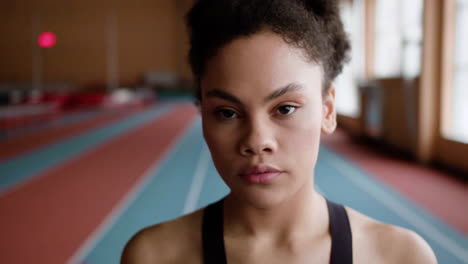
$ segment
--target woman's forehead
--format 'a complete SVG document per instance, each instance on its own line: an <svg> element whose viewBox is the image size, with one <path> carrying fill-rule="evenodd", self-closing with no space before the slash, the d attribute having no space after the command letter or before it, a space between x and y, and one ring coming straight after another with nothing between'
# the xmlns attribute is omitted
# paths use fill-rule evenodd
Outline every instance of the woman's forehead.
<svg viewBox="0 0 468 264"><path fill-rule="evenodd" d="M321 86L323 74L322 67L316 63L308 61L301 50L292 46L284 41L281 37L273 33L265 32L261 32L253 35L249 37L237 39L229 43L220 49L216 55L209 60L205 73L201 81L202 90L205 92L209 90L217 89L237 91L245 87L252 91L252 86L258 89L275 89L275 87L287 86L292 83L299 83L304 86Z"/></svg>

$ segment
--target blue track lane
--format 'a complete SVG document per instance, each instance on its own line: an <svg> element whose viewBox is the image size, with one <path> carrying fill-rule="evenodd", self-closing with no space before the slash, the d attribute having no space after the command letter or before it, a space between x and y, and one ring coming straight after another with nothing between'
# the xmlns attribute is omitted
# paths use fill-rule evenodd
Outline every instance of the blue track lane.
<svg viewBox="0 0 468 264"><path fill-rule="evenodd" d="M48 169L52 168L73 158L99 145L107 142L129 131L145 124L165 113L172 108L172 104L164 104L150 109L138 114L105 126L95 130L66 139L44 147L29 153L0 163L0 195L15 186L32 179Z"/></svg>
<svg viewBox="0 0 468 264"><path fill-rule="evenodd" d="M353 164L325 147L322 146L317 166L315 183L317 187L327 198L344 204L381 221L405 227L414 230L426 239L434 250L440 263L468 263L463 257L468 253L468 239L455 231L394 191L377 181ZM202 138L200 121L198 119L184 137L161 164L158 168L154 168L149 183L137 193L133 200L127 207L122 209L116 221L108 226L105 232L101 234L88 246L90 250L84 251L81 259L85 259L84 263L92 264L105 263L119 263L120 255L125 244L132 235L143 227L162 222L182 215L191 186L195 171L199 164L202 151L206 147ZM200 208L223 197L229 191L218 175L210 159L206 172L196 206ZM450 247L451 242L456 248ZM442 239L437 233L442 234Z"/></svg>

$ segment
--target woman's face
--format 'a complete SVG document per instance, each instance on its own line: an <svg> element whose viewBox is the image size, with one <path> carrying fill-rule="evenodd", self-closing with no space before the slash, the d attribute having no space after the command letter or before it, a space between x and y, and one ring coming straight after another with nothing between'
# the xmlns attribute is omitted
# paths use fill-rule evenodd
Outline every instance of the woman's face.
<svg viewBox="0 0 468 264"><path fill-rule="evenodd" d="M217 170L236 198L246 201L257 207L267 208L283 201L313 186L313 174L318 154L321 131L331 133L335 129L334 88L322 96L322 66L307 61L301 51L284 42L280 36L270 32L261 32L247 38L239 38L226 45L209 61L204 75L201 81L201 103L203 130L204 136L212 155Z"/></svg>

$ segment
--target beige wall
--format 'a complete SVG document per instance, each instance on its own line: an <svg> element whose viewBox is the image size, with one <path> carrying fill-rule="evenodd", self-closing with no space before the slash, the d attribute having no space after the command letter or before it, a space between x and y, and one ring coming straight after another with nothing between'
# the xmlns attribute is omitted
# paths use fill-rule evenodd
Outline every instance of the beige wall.
<svg viewBox="0 0 468 264"><path fill-rule="evenodd" d="M32 82L32 71L33 49L37 36L33 37L33 25L34 17L40 18L39 32L52 31L57 35L57 45L50 49L42 49L43 82L100 83L105 83L107 76L108 14L114 9L117 19L118 74L120 83L133 83L146 71L168 71L190 77L185 57L187 46L178 42L186 40L182 17L181 7L187 9L188 1L162 0L134 0L130 1L74 0L61 1L57 0L26 0L22 2L12 1L5 1L0 10L0 33L2 37L0 44L0 82L5 83L18 82L27 83Z"/></svg>

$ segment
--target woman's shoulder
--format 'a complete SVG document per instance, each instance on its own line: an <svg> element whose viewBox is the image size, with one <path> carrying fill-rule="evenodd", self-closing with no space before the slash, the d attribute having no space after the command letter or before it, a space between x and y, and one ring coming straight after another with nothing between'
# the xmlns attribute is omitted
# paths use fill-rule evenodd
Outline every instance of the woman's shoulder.
<svg viewBox="0 0 468 264"><path fill-rule="evenodd" d="M405 228L381 222L364 215L350 208L346 208L349 216L353 237L353 250L354 260L358 263L363 263L367 262L374 263L437 263L436 257L427 242L419 235L415 232Z"/></svg>
<svg viewBox="0 0 468 264"><path fill-rule="evenodd" d="M127 264L164 263L187 263L187 259L192 263L197 263L193 260L201 259L200 255L201 251L201 225L203 208L190 214L165 222L144 228L137 233L128 241L122 254L121 263Z"/></svg>

